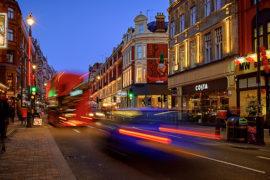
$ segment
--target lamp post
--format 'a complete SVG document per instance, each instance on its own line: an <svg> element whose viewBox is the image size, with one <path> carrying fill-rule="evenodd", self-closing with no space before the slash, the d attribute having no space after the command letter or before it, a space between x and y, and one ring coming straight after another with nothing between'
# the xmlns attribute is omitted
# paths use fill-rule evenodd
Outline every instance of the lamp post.
<svg viewBox="0 0 270 180"><path fill-rule="evenodd" d="M30 13L27 18L26 21L29 27L28 46L28 85L30 88L31 84L31 66L32 54L31 50L32 44L32 27L35 23L35 21L32 15L32 13Z"/></svg>
<svg viewBox="0 0 270 180"><path fill-rule="evenodd" d="M260 36L259 23L259 0L256 0L256 34L257 40L256 45L257 63L257 106L256 125L256 130L257 130L256 134L256 138L257 144L264 144L264 127L262 114L262 110L261 93L261 65L260 48L260 41L259 34Z"/></svg>
<svg viewBox="0 0 270 180"><path fill-rule="evenodd" d="M35 23L35 20L33 16L32 17L32 13L30 13L27 18L26 21L29 27L28 36L28 64L27 62L28 66L28 76L27 74L28 80L28 95L30 103L30 107L32 107L32 104L30 94L30 88L32 84L31 79L31 74L32 68L31 64L32 58L32 50L31 52L32 44L32 27ZM32 122L31 117L27 117L27 127L31 127L32 126ZM33 112L29 112L30 114Z"/></svg>

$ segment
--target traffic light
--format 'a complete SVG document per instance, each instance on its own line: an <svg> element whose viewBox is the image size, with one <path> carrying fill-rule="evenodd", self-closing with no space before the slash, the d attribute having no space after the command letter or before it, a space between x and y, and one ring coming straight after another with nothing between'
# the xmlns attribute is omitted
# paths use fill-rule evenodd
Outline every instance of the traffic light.
<svg viewBox="0 0 270 180"><path fill-rule="evenodd" d="M30 89L30 94L35 95L37 92L37 87L36 86L32 86Z"/></svg>
<svg viewBox="0 0 270 180"><path fill-rule="evenodd" d="M131 101L134 97L134 93L132 89L131 88L128 92L128 96Z"/></svg>

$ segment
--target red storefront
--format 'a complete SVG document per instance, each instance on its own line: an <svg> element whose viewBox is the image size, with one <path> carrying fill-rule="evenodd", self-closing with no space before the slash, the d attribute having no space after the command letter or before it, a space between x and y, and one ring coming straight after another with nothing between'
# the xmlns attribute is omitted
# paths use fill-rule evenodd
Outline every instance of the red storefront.
<svg viewBox="0 0 270 180"><path fill-rule="evenodd" d="M239 51L240 57L236 59L236 69L237 91L237 105L240 110L241 115L250 115L250 112L257 111L253 109L257 106L257 84L256 80L257 76L257 63L258 63L256 54L257 46L257 41L259 38L260 47L265 47L267 54L268 61L270 58L270 0L258 0L259 4L258 5L259 9L258 14L258 22L256 27L256 4L257 0L238 0L239 16ZM265 78L267 74L264 72L264 68L262 66L261 71L261 83L262 89L261 93L262 99L262 110L265 118L268 111L269 113L269 95L266 84L269 84L269 79ZM259 35L257 38L257 29Z"/></svg>

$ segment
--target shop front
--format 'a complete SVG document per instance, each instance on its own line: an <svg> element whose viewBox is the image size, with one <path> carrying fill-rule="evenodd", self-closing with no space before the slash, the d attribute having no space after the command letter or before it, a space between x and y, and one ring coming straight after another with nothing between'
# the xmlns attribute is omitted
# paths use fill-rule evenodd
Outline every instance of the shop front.
<svg viewBox="0 0 270 180"><path fill-rule="evenodd" d="M235 68L237 84L237 106L240 111L240 116L248 117L248 116L252 117L257 114L258 100L258 94L257 71L258 65L257 58L256 54L250 54L246 56L235 59ZM269 75L264 70L264 66L261 66L261 76L260 80L261 84L261 103L262 107L261 108L264 121L269 113L269 93L270 95L269 88ZM266 53L268 61L270 63L270 50L267 50Z"/></svg>
<svg viewBox="0 0 270 180"><path fill-rule="evenodd" d="M228 91L228 81L226 77L222 78L209 81L201 82L185 86L182 87L182 108L183 112L187 117L189 121L198 121L204 123L210 124L214 124L216 120L217 112L220 110L228 110L229 106L230 91Z"/></svg>
<svg viewBox="0 0 270 180"><path fill-rule="evenodd" d="M127 92L126 99L125 98L126 106L124 107L133 107L140 108L144 107L161 108L171 108L170 103L171 105L171 97L170 92L166 84L136 84L124 90ZM133 94L131 96L130 92L131 93Z"/></svg>

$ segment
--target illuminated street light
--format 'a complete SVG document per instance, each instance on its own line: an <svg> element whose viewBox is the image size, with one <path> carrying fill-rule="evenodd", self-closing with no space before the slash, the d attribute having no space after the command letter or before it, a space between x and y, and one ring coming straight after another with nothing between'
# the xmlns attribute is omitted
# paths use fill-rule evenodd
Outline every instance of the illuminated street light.
<svg viewBox="0 0 270 180"><path fill-rule="evenodd" d="M36 65L32 65L33 70L36 70L37 68L37 66Z"/></svg>
<svg viewBox="0 0 270 180"><path fill-rule="evenodd" d="M33 16L32 17L32 13L30 13L27 18L26 21L27 23L30 27L34 25L35 24L35 20Z"/></svg>
<svg viewBox="0 0 270 180"><path fill-rule="evenodd" d="M99 76L97 76L97 80L100 80L102 78Z"/></svg>

